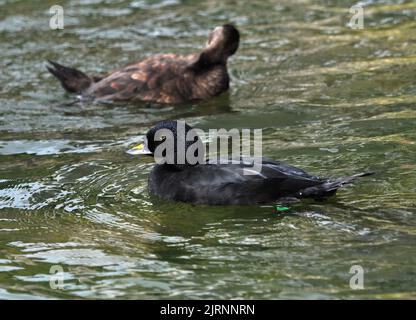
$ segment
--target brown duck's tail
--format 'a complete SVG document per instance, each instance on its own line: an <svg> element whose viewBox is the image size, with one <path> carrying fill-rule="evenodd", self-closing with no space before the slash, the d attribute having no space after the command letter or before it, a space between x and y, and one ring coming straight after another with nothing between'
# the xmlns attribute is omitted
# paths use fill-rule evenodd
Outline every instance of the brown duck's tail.
<svg viewBox="0 0 416 320"><path fill-rule="evenodd" d="M62 86L66 91L74 93L80 93L87 89L93 82L91 78L82 72L76 69L64 66L50 60L47 61L52 65L47 67L48 71L53 75L60 81Z"/></svg>
<svg viewBox="0 0 416 320"><path fill-rule="evenodd" d="M374 172L364 172L360 173L346 177L339 178L334 180L328 180L319 185L307 188L301 191L300 196L303 197L309 197L319 199L325 198L334 195L339 188L351 183L356 179L360 177L370 176L374 174Z"/></svg>

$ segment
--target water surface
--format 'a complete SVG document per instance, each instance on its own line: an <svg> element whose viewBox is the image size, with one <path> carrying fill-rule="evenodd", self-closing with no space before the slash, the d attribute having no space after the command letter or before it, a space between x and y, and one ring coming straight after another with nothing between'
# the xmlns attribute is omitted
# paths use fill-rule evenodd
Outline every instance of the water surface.
<svg viewBox="0 0 416 320"><path fill-rule="evenodd" d="M56 1L0 1L0 298L65 298L192 299L377 298L415 298L416 153L416 3L412 1L364 1L365 25L363 30L352 30L348 25L353 1L303 0L235 2L231 1L129 0L60 1L65 11L65 30L49 30L49 9ZM199 128L263 128L263 154L304 168L318 175L339 176L363 170L375 170L377 174L340 191L337 197L327 202L304 202L279 215L271 206L232 207L211 207L169 203L150 197L147 192L147 177L153 165L149 158L133 158L124 152L156 122L167 118L182 119ZM241 48L229 63L232 82L230 93L203 103L178 106L78 103L63 91L45 69L45 60L50 59L77 67L90 74L99 73L152 54L164 52L187 53L200 49L211 28L230 21L238 25L242 34ZM352 290L349 285L351 265L364 267L364 290ZM60 291L50 287L50 272L52 266L60 266L64 273L64 287Z"/></svg>

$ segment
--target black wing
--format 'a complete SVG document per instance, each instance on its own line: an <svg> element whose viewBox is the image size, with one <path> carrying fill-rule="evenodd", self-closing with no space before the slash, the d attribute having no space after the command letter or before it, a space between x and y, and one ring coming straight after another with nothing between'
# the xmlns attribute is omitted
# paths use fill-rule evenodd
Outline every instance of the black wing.
<svg viewBox="0 0 416 320"><path fill-rule="evenodd" d="M257 170L253 165L252 159L246 158L234 163L224 164L213 164L211 160L209 164L191 167L187 167L180 171L172 174L172 179L166 178L168 175L163 175L165 179L159 179L160 186L154 190L156 194L162 196L169 194L171 200L205 204L217 204L221 205L230 204L248 204L269 203L275 201L280 198L290 196L297 194L300 190L321 184L324 180L318 178L310 175L304 171L295 167L289 166L283 163L267 159L261 159L261 170ZM172 190L177 190L173 194Z"/></svg>

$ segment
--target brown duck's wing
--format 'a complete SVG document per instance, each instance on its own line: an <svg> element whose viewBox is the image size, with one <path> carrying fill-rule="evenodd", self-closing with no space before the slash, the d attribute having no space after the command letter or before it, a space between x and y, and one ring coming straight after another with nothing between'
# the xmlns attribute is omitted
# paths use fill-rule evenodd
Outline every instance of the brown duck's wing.
<svg viewBox="0 0 416 320"><path fill-rule="evenodd" d="M153 101L163 103L176 103L186 100L187 88L183 88L182 81L186 68L193 56L180 56L171 54L153 56L137 63L131 64L117 70L94 84L86 93L102 100L132 100Z"/></svg>

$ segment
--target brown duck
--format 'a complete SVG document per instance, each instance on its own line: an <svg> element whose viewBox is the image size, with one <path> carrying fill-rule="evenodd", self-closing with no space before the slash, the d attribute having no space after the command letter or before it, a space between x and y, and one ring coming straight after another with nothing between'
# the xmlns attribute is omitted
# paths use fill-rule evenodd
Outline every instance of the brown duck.
<svg viewBox="0 0 416 320"><path fill-rule="evenodd" d="M149 101L169 104L208 99L224 92L229 89L229 76L227 70L227 59L237 51L239 44L239 32L234 26L227 24L220 27L216 27L210 34L205 47L201 52L184 56L173 54L160 54L152 56L140 61L115 70L103 76L89 76L78 70L63 66L53 61L49 61L51 65L46 68L59 80L66 91L105 101Z"/></svg>

